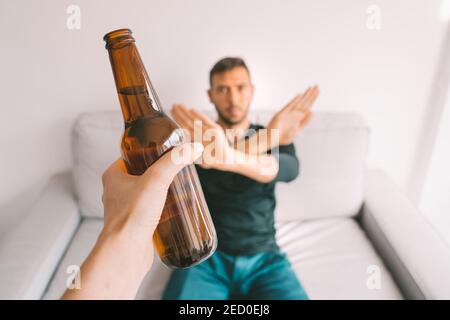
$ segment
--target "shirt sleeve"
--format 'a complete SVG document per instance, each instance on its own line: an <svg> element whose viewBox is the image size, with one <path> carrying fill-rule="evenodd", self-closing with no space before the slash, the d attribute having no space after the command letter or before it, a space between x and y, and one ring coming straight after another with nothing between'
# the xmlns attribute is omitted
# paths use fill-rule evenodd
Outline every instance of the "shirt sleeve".
<svg viewBox="0 0 450 320"><path fill-rule="evenodd" d="M276 182L280 181L285 182L289 182L293 180L298 177L300 164L296 154L294 145L292 143L288 145L281 145L276 148L271 149L268 153L273 155L278 160L279 168L277 175L274 180Z"/></svg>

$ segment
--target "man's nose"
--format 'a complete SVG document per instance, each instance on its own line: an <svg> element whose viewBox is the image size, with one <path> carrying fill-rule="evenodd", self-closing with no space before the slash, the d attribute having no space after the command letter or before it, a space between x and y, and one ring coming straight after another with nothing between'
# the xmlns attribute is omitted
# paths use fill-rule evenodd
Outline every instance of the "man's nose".
<svg viewBox="0 0 450 320"><path fill-rule="evenodd" d="M233 105L237 105L239 100L239 93L237 89L231 89L229 92L228 96L229 100Z"/></svg>

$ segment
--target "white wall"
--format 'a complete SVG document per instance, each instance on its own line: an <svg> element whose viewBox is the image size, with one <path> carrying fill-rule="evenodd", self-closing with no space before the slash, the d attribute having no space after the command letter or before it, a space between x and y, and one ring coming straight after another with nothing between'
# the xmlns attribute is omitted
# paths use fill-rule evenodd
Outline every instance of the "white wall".
<svg viewBox="0 0 450 320"><path fill-rule="evenodd" d="M436 142L432 154L428 174L424 186L420 204L420 208L432 224L450 245L450 172L449 168L450 160L450 85L447 92L447 102L438 129Z"/></svg>
<svg viewBox="0 0 450 320"><path fill-rule="evenodd" d="M169 0L152 1L60 0L24 1L0 0L0 27L2 31L0 53L0 115L2 122L0 129L0 206L32 185L41 182L54 173L69 168L71 164L69 137L70 129L76 115L83 111L103 109L120 110L107 55L102 38L105 33L120 27L128 27L133 30L141 54L165 107L177 101L202 108L209 106L205 93L209 69L216 60L226 55L240 55L247 59L257 88L253 108L278 108L309 84L320 83L322 94L316 106L316 110L360 111L372 127L370 164L384 167L404 188L411 165L416 143L445 29L444 23L439 20L440 0L299 0L293 1L281 0L207 0L197 1ZM367 7L374 4L382 9L381 31L371 31L366 27ZM66 8L71 3L81 7L81 30L66 29Z"/></svg>

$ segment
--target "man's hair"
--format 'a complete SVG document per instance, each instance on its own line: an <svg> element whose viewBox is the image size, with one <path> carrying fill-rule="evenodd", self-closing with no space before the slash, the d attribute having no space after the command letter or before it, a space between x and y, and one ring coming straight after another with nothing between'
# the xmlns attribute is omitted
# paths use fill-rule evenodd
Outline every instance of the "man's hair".
<svg viewBox="0 0 450 320"><path fill-rule="evenodd" d="M249 69L243 59L238 57L225 57L217 62L210 71L209 78L210 85L212 88L212 80L214 75L229 71L237 67L242 67L246 69L249 75L250 75Z"/></svg>

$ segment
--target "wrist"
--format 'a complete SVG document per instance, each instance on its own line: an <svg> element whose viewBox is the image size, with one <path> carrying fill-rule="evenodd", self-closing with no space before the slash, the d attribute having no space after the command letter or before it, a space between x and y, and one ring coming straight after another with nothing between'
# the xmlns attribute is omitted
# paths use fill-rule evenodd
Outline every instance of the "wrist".
<svg viewBox="0 0 450 320"><path fill-rule="evenodd" d="M271 127L266 127L268 128L258 130L254 135L242 142L237 150L242 152L246 154L255 155L266 154L270 150L278 146L279 144L279 130Z"/></svg>
<svg viewBox="0 0 450 320"><path fill-rule="evenodd" d="M153 251L154 251L152 238L153 232L146 232L145 237L142 233L142 231L132 230L131 228L123 227L123 228L111 230L103 229L100 234L97 240L96 246L102 250L109 251L109 250L113 251L116 256L121 259L125 259L130 262L137 261L137 263L133 263L132 265L137 267L136 273L140 271L145 273L150 269L153 259Z"/></svg>
<svg viewBox="0 0 450 320"><path fill-rule="evenodd" d="M230 146L231 147L227 147L224 153L224 160L219 163L218 164L218 169L222 171L233 171L233 168L236 164L240 155L242 152L233 148Z"/></svg>
<svg viewBox="0 0 450 320"><path fill-rule="evenodd" d="M102 230L93 249L82 265L80 270L82 279L82 286L80 290L67 290L62 299L133 299L136 294L143 279L150 269L153 262L153 250L143 250L143 246L128 242L127 237L123 237L117 233L105 232Z"/></svg>
<svg viewBox="0 0 450 320"><path fill-rule="evenodd" d="M265 150L266 152L270 150L279 146L280 142L280 133L279 129L275 128L268 128L267 131L267 150Z"/></svg>

